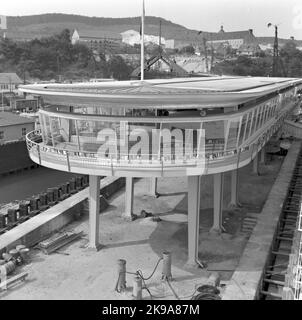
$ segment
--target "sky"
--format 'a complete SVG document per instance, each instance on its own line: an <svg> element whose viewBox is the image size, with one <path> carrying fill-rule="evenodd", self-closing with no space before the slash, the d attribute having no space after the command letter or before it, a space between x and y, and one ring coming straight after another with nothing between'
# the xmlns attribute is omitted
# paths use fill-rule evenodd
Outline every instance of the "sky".
<svg viewBox="0 0 302 320"><path fill-rule="evenodd" d="M145 0L146 15L159 16L184 26L191 29L218 32L222 24L225 31L232 31L253 29L255 36L273 36L274 32L273 28L266 28L269 22L274 25L278 25L279 36L285 38L289 38L293 36L297 39L302 40L302 0ZM13 0L7 1L1 0L0 15L14 16L47 13L64 13L103 17L124 17L137 16L141 14L142 0L25 0Z"/></svg>

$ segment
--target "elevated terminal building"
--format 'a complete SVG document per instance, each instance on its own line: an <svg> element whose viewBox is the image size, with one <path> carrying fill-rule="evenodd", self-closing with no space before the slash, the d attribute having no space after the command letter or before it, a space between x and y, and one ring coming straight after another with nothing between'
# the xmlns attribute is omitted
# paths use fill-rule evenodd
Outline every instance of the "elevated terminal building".
<svg viewBox="0 0 302 320"><path fill-rule="evenodd" d="M302 92L302 79L287 78L233 77L211 77L209 78L161 79L142 81L122 81L98 83L72 84L40 84L21 86L20 91L43 97L43 106L39 112L41 130L32 132L27 135L27 145L31 159L40 165L59 170L89 175L90 191L90 212L89 216L90 230L90 247L97 249L100 247L99 232L99 208L100 176L113 176L126 177L125 218L132 219L133 203L133 178L149 178L151 192L156 195L156 182L158 177L188 176L188 265L198 264L199 215L202 198L200 187L202 175L213 175L214 183L213 224L212 231L219 233L223 231L222 220L222 206L224 173L231 170L231 206L238 206L238 169L252 162L256 173L260 154L263 159L266 144L272 136L282 125L284 120L299 103L298 94Z"/></svg>

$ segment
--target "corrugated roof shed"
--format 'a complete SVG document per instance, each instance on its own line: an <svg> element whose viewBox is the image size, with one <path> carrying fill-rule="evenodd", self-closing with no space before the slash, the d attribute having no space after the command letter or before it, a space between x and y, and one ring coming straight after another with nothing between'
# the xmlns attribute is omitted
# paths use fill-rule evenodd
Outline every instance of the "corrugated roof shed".
<svg viewBox="0 0 302 320"><path fill-rule="evenodd" d="M9 112L0 112L0 127L2 127L14 125L31 123L35 123L35 120L23 117L20 116Z"/></svg>
<svg viewBox="0 0 302 320"><path fill-rule="evenodd" d="M0 83L11 84L9 83L18 84L22 84L22 81L16 73L0 73Z"/></svg>

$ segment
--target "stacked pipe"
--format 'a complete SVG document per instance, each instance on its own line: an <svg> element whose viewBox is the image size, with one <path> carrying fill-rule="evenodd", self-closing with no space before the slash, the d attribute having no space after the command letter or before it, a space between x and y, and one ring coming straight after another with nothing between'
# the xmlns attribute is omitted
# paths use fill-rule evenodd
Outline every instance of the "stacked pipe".
<svg viewBox="0 0 302 320"><path fill-rule="evenodd" d="M3 253L2 255L2 259L0 259L0 281L1 283L1 279L5 279L7 275L8 275L15 271L15 270L18 265L22 265L23 263L27 263L29 260L29 254L28 256L29 249L27 248L23 245L18 245L15 249L11 249L8 253Z"/></svg>

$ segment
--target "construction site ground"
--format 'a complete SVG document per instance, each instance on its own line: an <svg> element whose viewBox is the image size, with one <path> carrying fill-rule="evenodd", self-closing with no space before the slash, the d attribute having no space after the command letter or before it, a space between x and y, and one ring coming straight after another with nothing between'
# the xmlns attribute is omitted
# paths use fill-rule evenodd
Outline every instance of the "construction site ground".
<svg viewBox="0 0 302 320"><path fill-rule="evenodd" d="M252 164L239 170L239 200L243 206L239 209L224 210L223 223L226 232L221 235L213 235L209 233L213 219L213 176L202 176L200 224L199 259L208 266L204 269L198 268L190 269L185 266L187 257L187 179L183 177L159 179L158 184L159 199L149 196L149 179L136 180L135 186L134 213L139 215L144 210L160 217L161 221L155 222L150 218L138 219L130 223L121 218L125 204L124 199L125 195L123 189L110 199L110 205L100 216L100 239L104 247L98 252L88 250L88 219L87 215L67 226L64 230L84 231L85 237L66 246L58 252L47 255L36 249L31 250L30 261L27 265L18 268L17 272L29 272L28 279L16 286L0 293L0 299L112 299L131 299L133 275L127 274L127 291L118 294L114 289L118 278L117 259L126 259L127 272L135 272L140 269L145 277L149 276L164 251L170 251L172 255L172 285L177 297L166 283L161 281L162 264L160 263L152 278L146 283L154 299L191 299L196 287L205 282L211 272L219 272L222 283L227 283L236 267L249 236L250 221L256 220L279 171L283 158L276 157L271 161L259 167L260 175L252 174ZM230 199L230 173L226 173L224 187L224 209L228 206ZM149 293L143 289L143 298L150 299ZM249 227L243 225L247 221Z"/></svg>

